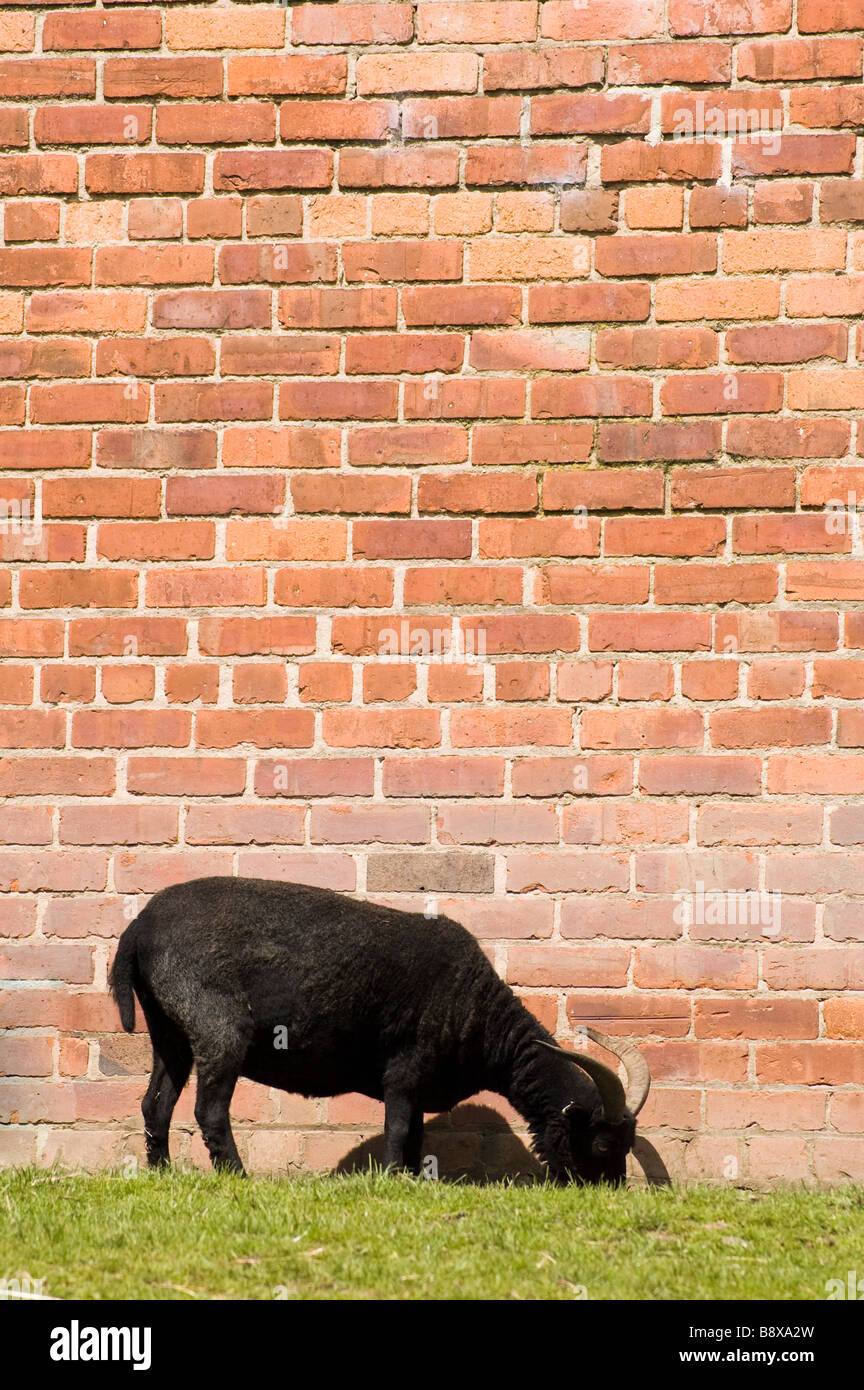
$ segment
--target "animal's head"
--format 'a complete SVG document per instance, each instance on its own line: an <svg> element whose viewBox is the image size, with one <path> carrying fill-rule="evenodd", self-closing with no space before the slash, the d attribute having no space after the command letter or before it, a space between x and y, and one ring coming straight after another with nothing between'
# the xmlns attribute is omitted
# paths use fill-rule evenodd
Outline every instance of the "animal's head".
<svg viewBox="0 0 864 1390"><path fill-rule="evenodd" d="M608 1036L590 1028L585 1028L585 1035L623 1062L626 1074L626 1086L622 1084L616 1072L594 1057L538 1040L538 1045L565 1058L594 1082L593 1104L585 1099L585 1088L579 1087L579 1097L570 1100L549 1118L540 1145L551 1174L557 1180L595 1184L603 1182L618 1184L625 1180L627 1155L633 1148L636 1136L636 1119L648 1095L651 1080L647 1062L632 1044Z"/></svg>

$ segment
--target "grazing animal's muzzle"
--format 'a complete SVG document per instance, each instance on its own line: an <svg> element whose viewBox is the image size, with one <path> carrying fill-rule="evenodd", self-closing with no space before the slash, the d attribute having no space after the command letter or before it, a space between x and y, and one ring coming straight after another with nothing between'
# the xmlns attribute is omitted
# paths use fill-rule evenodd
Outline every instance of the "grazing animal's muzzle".
<svg viewBox="0 0 864 1390"><path fill-rule="evenodd" d="M562 1115L569 1128L570 1161L567 1165L563 1179L591 1185L606 1183L620 1186L626 1179L626 1161L636 1139L636 1119L647 1098L651 1081L648 1065L635 1046L586 1027L585 1035L623 1061L626 1074L626 1087L612 1069L592 1056L544 1042L540 1045L565 1057L589 1075L599 1092L602 1108L601 1114L590 1115L573 1104L565 1106Z"/></svg>

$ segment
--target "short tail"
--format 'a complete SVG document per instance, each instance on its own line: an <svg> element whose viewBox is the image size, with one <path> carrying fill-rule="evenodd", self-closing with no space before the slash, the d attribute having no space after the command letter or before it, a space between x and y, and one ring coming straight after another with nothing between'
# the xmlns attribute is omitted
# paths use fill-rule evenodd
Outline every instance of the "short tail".
<svg viewBox="0 0 864 1390"><path fill-rule="evenodd" d="M136 949L135 934L131 923L120 938L110 974L110 988L118 1008L123 1029L131 1034L135 1026L135 1001L134 986L136 970Z"/></svg>

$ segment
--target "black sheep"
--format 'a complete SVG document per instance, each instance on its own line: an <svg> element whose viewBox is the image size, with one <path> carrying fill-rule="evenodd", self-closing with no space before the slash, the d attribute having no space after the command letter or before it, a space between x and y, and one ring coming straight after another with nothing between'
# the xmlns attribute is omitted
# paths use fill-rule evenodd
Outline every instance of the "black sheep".
<svg viewBox="0 0 864 1390"><path fill-rule="evenodd" d="M120 938L110 982L125 1030L134 1029L136 993L152 1039L153 1073L142 1105L148 1160L153 1167L167 1162L170 1118L194 1062L197 1069L196 1117L214 1164L243 1172L232 1133L228 1108L239 1076L310 1097L359 1092L385 1104L385 1166L420 1169L424 1112L445 1111L481 1090L499 1092L527 1120L537 1153L556 1181L621 1182L635 1137L635 1120L651 1084L647 1065L634 1047L586 1029L586 1033L625 1062L627 1093L615 1073L592 1057L563 1051L496 973L468 930L448 918L427 918L321 889L266 880L213 877L166 888L155 895Z"/></svg>

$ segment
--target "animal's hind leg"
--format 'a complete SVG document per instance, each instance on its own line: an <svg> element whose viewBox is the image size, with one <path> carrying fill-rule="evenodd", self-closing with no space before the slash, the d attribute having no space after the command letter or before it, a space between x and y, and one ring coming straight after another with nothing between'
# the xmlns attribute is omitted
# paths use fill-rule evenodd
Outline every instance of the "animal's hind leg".
<svg viewBox="0 0 864 1390"><path fill-rule="evenodd" d="M253 1033L251 1016L244 1016L243 1000L212 993L199 992L196 1000L197 1016L194 1030L190 1035L197 1076L195 1115L214 1167L227 1169L243 1175L244 1171L236 1146L230 1123L230 1103Z"/></svg>
<svg viewBox="0 0 864 1390"><path fill-rule="evenodd" d="M230 1123L230 1103L239 1072L223 1064L214 1066L199 1058L195 1115L215 1169L223 1168L244 1175L244 1169L237 1150Z"/></svg>
<svg viewBox="0 0 864 1390"><path fill-rule="evenodd" d="M168 1166L169 1160L169 1132L172 1115L178 1098L189 1076L192 1063L191 1048L182 1033L164 1017L157 1017L150 1009L146 1013L153 1049L153 1068L149 1085L142 1104L148 1165L152 1167Z"/></svg>

